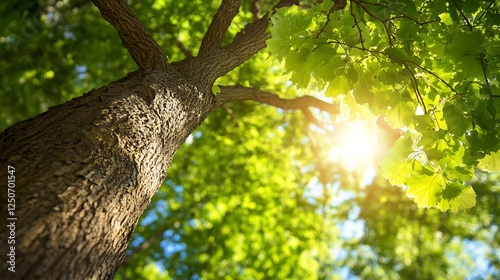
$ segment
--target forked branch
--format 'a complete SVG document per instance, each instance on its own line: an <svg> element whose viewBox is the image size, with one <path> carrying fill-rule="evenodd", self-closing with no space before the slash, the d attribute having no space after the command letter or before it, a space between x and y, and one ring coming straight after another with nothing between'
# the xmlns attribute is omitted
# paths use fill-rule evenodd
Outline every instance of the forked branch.
<svg viewBox="0 0 500 280"><path fill-rule="evenodd" d="M168 64L166 57L161 48L148 32L144 26L130 8L124 0L92 0L105 20L109 22L118 32L123 44L139 67L144 69L149 68L165 68Z"/></svg>
<svg viewBox="0 0 500 280"><path fill-rule="evenodd" d="M238 12L241 2L240 0L223 0L218 10L213 18L211 23L203 39L199 52L200 56L210 52L211 51L220 48L225 35L232 21Z"/></svg>
<svg viewBox="0 0 500 280"><path fill-rule="evenodd" d="M197 77L197 80L211 86L216 79L226 74L246 61L260 50L266 47L266 40L271 37L267 30L269 23L269 12L257 20L248 24L236 35L232 42L225 46L220 47L219 41L221 41L227 30L225 26L229 17L224 19L224 25L214 18L212 23L219 28L208 29L217 37L210 39L207 33L204 40L207 42L200 50L201 53L209 54L183 60L175 64L176 68L187 76ZM281 0L273 9L297 4L299 0Z"/></svg>
<svg viewBox="0 0 500 280"><path fill-rule="evenodd" d="M223 53L229 57L228 62L219 74L221 76L243 63L260 50L266 47L265 41L270 38L270 34L266 31L269 24L269 12L258 19L258 20L246 25L243 30L239 32L231 43L222 50ZM299 4L299 0L281 0L274 6L273 11L278 8L286 7Z"/></svg>

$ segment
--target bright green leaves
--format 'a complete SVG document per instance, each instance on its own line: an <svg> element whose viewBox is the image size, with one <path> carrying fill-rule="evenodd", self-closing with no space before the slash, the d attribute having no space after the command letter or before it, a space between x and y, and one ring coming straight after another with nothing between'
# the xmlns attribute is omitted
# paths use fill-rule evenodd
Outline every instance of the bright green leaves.
<svg viewBox="0 0 500 280"><path fill-rule="evenodd" d="M407 195L413 198L419 207L436 207L443 211L450 210L454 212L475 206L475 193L467 183L473 178L472 167L464 163L464 157L468 150L462 141L463 136L458 137L447 130L426 130L421 133L414 131L407 131L403 137L397 140L389 153L380 163L384 177L388 178L391 184L401 186L407 189ZM458 114L455 108L449 107L444 115L451 127L454 127L453 118L447 115L453 113Z"/></svg>
<svg viewBox="0 0 500 280"><path fill-rule="evenodd" d="M449 13L443 13L439 14L440 21L446 25L449 26L453 25L454 23Z"/></svg>
<svg viewBox="0 0 500 280"><path fill-rule="evenodd" d="M437 205L441 198L442 192L446 184L445 179L442 174L436 173L432 175L414 175L409 178L406 185L408 186L407 195L414 198L415 201L419 207L429 207Z"/></svg>
<svg viewBox="0 0 500 280"><path fill-rule="evenodd" d="M404 139L396 141L392 150L381 163L384 174L392 184L406 186L408 195L414 197L419 207L436 207L444 211L449 210L454 212L474 206L474 190L468 185L474 176L473 169L478 168L490 171L496 168L500 144L498 137L500 133L500 102L491 96L500 93L500 40L496 27L486 16L499 14L498 7L475 1L463 1L447 5L442 1L402 2L375 1L373 5L360 1L350 1L344 10L330 11L332 2L326 1L321 5L314 6L308 10L299 11L295 8L279 10L273 21L271 32L276 37L268 41L272 51L279 60L284 60L292 82L299 87L320 90L340 104L343 116L347 118L382 116L391 127L405 131ZM472 23L464 22L464 16Z"/></svg>
<svg viewBox="0 0 500 280"><path fill-rule="evenodd" d="M285 68L287 71L292 73L291 80L300 87L306 87L309 83L311 76L311 71L312 67L316 66L317 59L314 59L314 55L311 55L311 49L307 46L302 46L299 50L295 52L291 52L286 61Z"/></svg>
<svg viewBox="0 0 500 280"><path fill-rule="evenodd" d="M390 108L387 112L386 118L388 123L395 128L402 128L412 123L412 120L415 115L415 104L411 102L402 100Z"/></svg>
<svg viewBox="0 0 500 280"><path fill-rule="evenodd" d="M344 94L350 91L352 87L352 85L345 76L337 76L330 82L326 92L327 96L334 97Z"/></svg>
<svg viewBox="0 0 500 280"><path fill-rule="evenodd" d="M384 177L388 178L391 184L396 185L402 185L406 183L410 177L410 175L414 169L420 169L422 165L419 161L415 160L414 148L412 148L413 144L411 137L402 137L396 141L393 147L390 152L380 163L381 169L382 167Z"/></svg>
<svg viewBox="0 0 500 280"><path fill-rule="evenodd" d="M270 49L280 60L286 56L287 54L297 42L295 41L308 35L307 31L312 23L312 16L303 11L300 11L295 5L288 9L278 9L271 19L273 28L271 30L272 38L267 41Z"/></svg>
<svg viewBox="0 0 500 280"><path fill-rule="evenodd" d="M309 84L312 72L321 72L325 73L331 71L327 65L332 55L332 46L326 46L316 47L303 39L311 36L311 28L314 28L313 14L300 10L295 6L288 9L279 9L272 18L272 26L271 30L272 38L267 41L270 49L276 56L280 60L286 57L285 69L288 73L292 73L291 80L298 86L304 88Z"/></svg>
<svg viewBox="0 0 500 280"><path fill-rule="evenodd" d="M383 176L389 179L392 184L401 186L405 188L409 197L413 198L419 207L436 207L443 211L450 210L454 212L475 206L475 193L471 187L460 183L472 179L472 172L462 164L463 148L459 148L460 152L456 152L457 156L453 156L453 147L450 147L445 139L451 137L445 131L437 131L418 137L409 133L397 140L389 154L381 161L380 165L383 171ZM451 155L446 157L442 155Z"/></svg>
<svg viewBox="0 0 500 280"><path fill-rule="evenodd" d="M478 166L491 172L500 172L500 151L497 151L497 152L487 155L482 159L479 162Z"/></svg>
<svg viewBox="0 0 500 280"><path fill-rule="evenodd" d="M455 213L463 209L467 209L472 207L476 205L476 195L472 187L468 186L464 186L458 183L452 183L447 186L442 193L442 198L438 205L438 208L443 211L450 210Z"/></svg>
<svg viewBox="0 0 500 280"><path fill-rule="evenodd" d="M424 169L418 174L414 174L408 179L404 185L407 189L407 195L413 198L419 207L436 207L443 211L451 210L453 212L460 210L471 208L475 205L475 199L476 195L473 188L460 182L471 180L472 176L472 172L463 167L459 167L443 173L438 170L442 167L434 166L434 173L430 173L428 169ZM433 166L432 162L425 166Z"/></svg>

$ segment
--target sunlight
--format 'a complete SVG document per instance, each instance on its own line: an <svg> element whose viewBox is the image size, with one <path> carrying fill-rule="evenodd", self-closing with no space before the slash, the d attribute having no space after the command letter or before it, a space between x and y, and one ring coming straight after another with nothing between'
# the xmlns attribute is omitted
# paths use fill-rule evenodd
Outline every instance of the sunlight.
<svg viewBox="0 0 500 280"><path fill-rule="evenodd" d="M378 151L378 140L375 131L369 127L364 123L360 121L348 123L339 133L339 138L336 142L334 147L330 150L329 159L334 162L340 162L350 171L361 168L364 169L369 168L373 163L375 157Z"/></svg>

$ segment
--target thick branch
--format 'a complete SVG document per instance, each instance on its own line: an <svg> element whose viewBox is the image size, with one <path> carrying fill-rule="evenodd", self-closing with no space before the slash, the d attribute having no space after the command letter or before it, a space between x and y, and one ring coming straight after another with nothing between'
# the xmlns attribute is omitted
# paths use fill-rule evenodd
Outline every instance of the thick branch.
<svg viewBox="0 0 500 280"><path fill-rule="evenodd" d="M266 31L269 23L269 14L265 14L262 18L254 22L247 24L242 31L237 34L232 42L226 46L210 51L210 54L184 60L175 64L179 71L190 77L195 77L198 81L203 80L206 84L211 86L216 79L226 74L243 63L260 50L266 47L265 41L270 38L270 34ZM274 8L290 6L299 2L296 0L281 0Z"/></svg>
<svg viewBox="0 0 500 280"><path fill-rule="evenodd" d="M270 38L270 34L266 32L269 22L268 15L266 15L257 21L245 26L244 30L238 33L232 42L221 50L217 55L221 56L226 58L226 63L221 64L215 73L217 77L222 76L243 63L260 50L266 47L265 41Z"/></svg>
<svg viewBox="0 0 500 280"><path fill-rule="evenodd" d="M326 112L333 114L339 114L340 111L337 105L328 103L312 96L303 96L291 99L284 99L275 94L269 93L255 88L251 88L240 86L220 86L220 92L216 96L216 105L219 106L230 102L245 101L253 101L273 106L286 110L306 110L310 107L314 107Z"/></svg>
<svg viewBox="0 0 500 280"><path fill-rule="evenodd" d="M236 15L241 4L241 0L223 0L218 10L213 18L211 23L203 39L199 52L200 56L210 52L211 51L220 48L225 35L233 19Z"/></svg>
<svg viewBox="0 0 500 280"><path fill-rule="evenodd" d="M164 68L168 63L162 49L151 36L124 0L93 0L93 3L96 5L104 19L114 26L118 32L123 44L140 68Z"/></svg>
<svg viewBox="0 0 500 280"><path fill-rule="evenodd" d="M223 55L227 57L228 63L222 65L217 74L219 76L223 75L240 65L260 50L266 47L265 41L270 38L270 34L266 31L269 23L269 13L258 20L245 26L244 30L238 33L232 42L227 46L222 49ZM295 5L300 2L297 0L282 0L273 8L275 9Z"/></svg>

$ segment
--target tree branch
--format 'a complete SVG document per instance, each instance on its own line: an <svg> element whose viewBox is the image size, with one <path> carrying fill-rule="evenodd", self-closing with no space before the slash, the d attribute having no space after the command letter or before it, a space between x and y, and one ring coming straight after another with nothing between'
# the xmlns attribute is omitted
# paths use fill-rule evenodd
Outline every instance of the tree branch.
<svg viewBox="0 0 500 280"><path fill-rule="evenodd" d="M266 14L257 21L246 25L243 30L239 32L231 43L220 50L217 55L225 58L226 63L222 63L215 73L218 77L223 75L240 65L251 57L260 50L266 47L265 41L270 38L270 34L266 32L269 22L268 15Z"/></svg>
<svg viewBox="0 0 500 280"><path fill-rule="evenodd" d="M123 44L139 67L144 69L147 68L165 68L168 64L166 57L161 48L148 32L124 0L92 0L105 20L109 22L118 32Z"/></svg>
<svg viewBox="0 0 500 280"><path fill-rule="evenodd" d="M228 63L223 64L219 71L218 76L222 76L243 63L260 50L266 47L266 40L270 38L270 34L266 31L269 24L269 13L267 13L258 20L246 25L243 30L237 34L232 42L221 50L223 54L227 59ZM299 4L299 0L282 0L273 7L273 13L278 8L286 7Z"/></svg>
<svg viewBox="0 0 500 280"><path fill-rule="evenodd" d="M234 18L238 12L242 0L223 0L218 10L213 18L211 23L204 37L199 51L199 55L201 56L208 53L212 51L220 48L225 35L229 26Z"/></svg>
<svg viewBox="0 0 500 280"><path fill-rule="evenodd" d="M291 99L284 99L275 94L270 93L254 88L242 87L244 86L219 86L220 90L220 93L216 94L216 106L221 106L229 102L246 101L253 101L269 105L280 108L284 110L298 110L308 111L309 107L314 107L326 112L333 114L340 114L339 106L326 102L311 96L303 96Z"/></svg>
<svg viewBox="0 0 500 280"><path fill-rule="evenodd" d="M232 42L226 46L210 50L209 55L204 55L193 58L183 60L175 64L178 70L188 77L196 77L198 81L203 80L206 84L211 86L216 79L224 75L243 63L260 50L266 47L266 40L271 37L267 30L269 22L269 12L256 21L248 24L237 34ZM298 0L281 0L274 8L289 6L298 3Z"/></svg>

